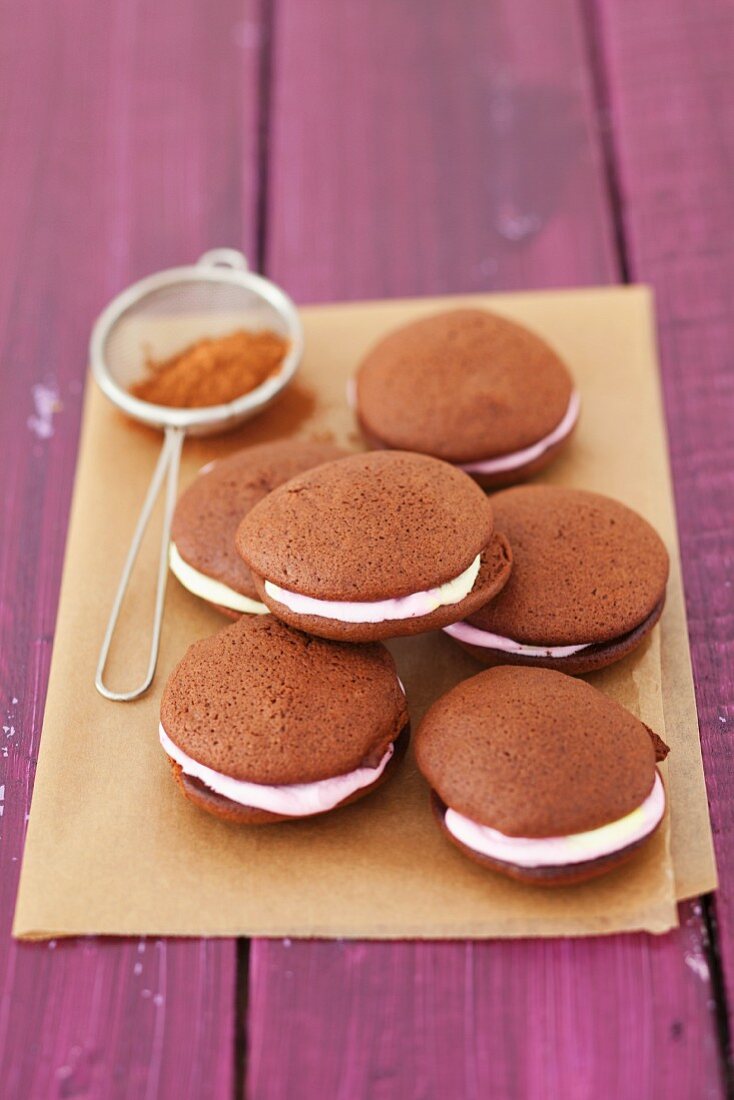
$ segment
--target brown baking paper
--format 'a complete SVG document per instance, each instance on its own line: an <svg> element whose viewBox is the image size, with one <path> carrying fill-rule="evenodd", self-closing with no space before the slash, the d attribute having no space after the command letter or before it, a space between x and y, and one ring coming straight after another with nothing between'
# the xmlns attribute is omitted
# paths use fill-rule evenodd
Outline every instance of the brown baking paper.
<svg viewBox="0 0 734 1100"><path fill-rule="evenodd" d="M166 677L189 643L225 625L224 620L170 580L158 674L148 697L129 704L108 703L92 687L97 653L125 552L161 437L122 418L92 386L88 393L41 749L15 921L14 935L31 938L76 934L267 935L414 938L583 935L640 929L662 932L677 923L675 898L712 888L715 880L678 570L674 570L663 626L636 655L590 678L669 739L672 747L668 776L673 811L658 835L625 868L584 886L550 891L520 885L476 867L446 843L432 822L425 786L410 755L390 782L368 799L322 818L256 829L236 828L204 815L180 796L157 738L159 698ZM308 350L301 374L278 403L236 433L213 440L187 440L181 479L187 483L203 463L249 443L287 436L316 437L361 446L345 402L344 384L368 344L392 326L458 301L486 305L533 327L552 341L573 369L585 400L578 434L547 479L608 492L636 508L657 525L677 562L666 452L661 425L649 295L641 288L313 307L303 310ZM393 643L414 723L433 698L480 667L442 634ZM155 543L146 544L109 676L116 687L135 683L144 669L155 567Z"/></svg>

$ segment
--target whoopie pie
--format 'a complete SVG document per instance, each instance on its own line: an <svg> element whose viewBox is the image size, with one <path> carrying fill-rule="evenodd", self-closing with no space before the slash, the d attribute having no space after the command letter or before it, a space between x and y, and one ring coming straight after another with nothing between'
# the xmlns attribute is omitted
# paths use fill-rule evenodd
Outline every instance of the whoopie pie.
<svg viewBox="0 0 734 1100"><path fill-rule="evenodd" d="M161 705L159 738L171 761L175 777L184 795L201 809L234 823L254 825L321 814L368 795L390 774L406 746L409 734L405 697L390 653L379 643L357 647L309 637L268 616L245 616L216 634L191 645L167 682Z"/></svg>
<svg viewBox="0 0 734 1100"><path fill-rule="evenodd" d="M598 876L629 860L657 829L665 812L666 795L656 764L668 751L664 743L630 712L586 682L546 669L493 668L466 680L437 700L425 715L414 737L418 766L429 783L435 816L448 839L474 861L516 879L545 886L565 885Z"/></svg>
<svg viewBox="0 0 734 1100"><path fill-rule="evenodd" d="M237 547L251 573L259 596L274 614L293 626L323 637L360 643L435 629L471 614L492 599L507 581L511 567L511 551L504 535L495 531L492 508L484 493L468 476L448 464L424 455L393 451L351 455L299 475L270 494L244 517L236 536Z"/></svg>
<svg viewBox="0 0 734 1100"><path fill-rule="evenodd" d="M669 564L668 554L662 540L650 524L630 508L608 497L587 491L549 486L521 486L495 494L491 498L498 527L506 534L513 548L513 572L497 599L446 628L446 632L485 665L508 663L556 669L576 676L616 662L640 645L658 620L664 607Z"/></svg>
<svg viewBox="0 0 734 1100"><path fill-rule="evenodd" d="M298 473L346 454L342 449L326 443L286 440L251 446L205 466L179 498L174 515L169 553L169 567L182 585L232 618L237 618L242 613L265 614L268 610L260 600L249 571L236 551L234 541L238 525L244 515L273 489Z"/></svg>
<svg viewBox="0 0 734 1100"><path fill-rule="evenodd" d="M569 440L579 414L580 398L566 365L545 341L519 324L481 309L456 309L413 322L389 334L370 351L357 371L353 392L356 413L365 437L375 446L416 451L456 464L487 488L520 482L549 464Z"/></svg>

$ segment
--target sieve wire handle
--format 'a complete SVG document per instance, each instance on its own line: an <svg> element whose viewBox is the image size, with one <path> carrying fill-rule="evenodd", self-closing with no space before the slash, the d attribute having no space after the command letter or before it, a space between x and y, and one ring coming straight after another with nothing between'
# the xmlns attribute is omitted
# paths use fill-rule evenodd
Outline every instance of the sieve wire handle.
<svg viewBox="0 0 734 1100"><path fill-rule="evenodd" d="M181 428L167 427L161 451L136 527L116 592L100 653L95 678L95 687L105 698L116 701L128 701L138 698L147 691L154 677L158 657L163 609L168 570L168 552L172 519L175 505L181 454L185 433ZM146 529L166 475L165 506L162 531L151 643L145 680L138 686L128 691L113 691L104 684L104 672L122 605Z"/></svg>

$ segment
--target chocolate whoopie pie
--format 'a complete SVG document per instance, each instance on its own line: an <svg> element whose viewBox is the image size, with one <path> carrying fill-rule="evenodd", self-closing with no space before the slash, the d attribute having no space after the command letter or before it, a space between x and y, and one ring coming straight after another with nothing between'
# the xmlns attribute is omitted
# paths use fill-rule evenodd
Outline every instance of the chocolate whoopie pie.
<svg viewBox="0 0 734 1100"><path fill-rule="evenodd" d="M406 702L390 653L380 644L355 647L309 637L268 616L244 617L213 636L193 644L169 678L161 703L160 738L184 795L203 810L238 824L259 824L320 814L359 799L385 781L404 750L409 736Z"/></svg>
<svg viewBox="0 0 734 1100"><path fill-rule="evenodd" d="M525 327L481 309L457 309L416 321L389 334L368 353L357 373L353 392L356 413L365 436L372 445L426 453L459 466L485 487L496 487L521 481L548 465L568 441L578 417L580 401L567 367L548 344Z"/></svg>
<svg viewBox="0 0 734 1100"><path fill-rule="evenodd" d="M300 472L345 455L344 451L330 444L305 441L277 441L249 447L205 466L179 499L174 515L169 556L170 568L182 585L232 618L237 618L242 613L265 614L268 610L260 600L249 570L236 551L234 541L238 525L244 515L273 489Z"/></svg>
<svg viewBox="0 0 734 1100"><path fill-rule="evenodd" d="M658 828L665 811L665 791L655 763L667 755L667 746L629 711L585 682L545 669L497 668L483 672L459 684L434 703L424 717L414 737L418 766L431 787L434 813L447 838L476 862L516 879L545 886L563 885L583 881L611 870L630 859Z"/></svg>
<svg viewBox="0 0 734 1100"><path fill-rule="evenodd" d="M606 496L586 491L548 486L521 486L491 496L498 527L506 534L513 549L513 573L498 598L445 630L477 659L488 665L506 663L551 668L577 676L613 663L635 649L652 629L663 611L669 567L667 550L655 530L636 512Z"/></svg>
<svg viewBox="0 0 734 1100"><path fill-rule="evenodd" d="M482 491L468 476L445 463L426 456L394 451L353 455L306 472L274 491L244 518L237 532L236 545L252 574L259 596L274 614L293 626L323 637L360 643L435 629L473 613L494 596L508 580L512 554L504 536L495 532L492 507Z"/></svg>

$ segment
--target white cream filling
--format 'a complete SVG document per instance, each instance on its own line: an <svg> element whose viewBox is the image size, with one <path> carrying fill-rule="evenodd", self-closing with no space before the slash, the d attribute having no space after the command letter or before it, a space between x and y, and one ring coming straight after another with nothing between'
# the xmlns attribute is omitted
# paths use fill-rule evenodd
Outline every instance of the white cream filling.
<svg viewBox="0 0 734 1100"><path fill-rule="evenodd" d="M586 643L578 645L556 646L539 646L527 645L506 637L482 630L463 621L443 627L444 632L457 640L479 647L499 650L513 654L531 657L543 657L560 658L569 656L589 647L595 643Z"/></svg>
<svg viewBox="0 0 734 1100"><path fill-rule="evenodd" d="M563 836L536 838L511 837L489 827L475 822L451 809L446 809L445 826L459 842L479 853L500 861L525 868L542 867L557 867L595 860L622 850L650 835L662 819L665 808L665 791L659 774L656 770L652 791L641 805L623 818L589 831Z"/></svg>
<svg viewBox="0 0 734 1100"><path fill-rule="evenodd" d="M348 773L309 783L277 786L259 784L235 779L220 773L192 759L172 742L160 723L159 736L163 749L182 769L185 774L198 779L214 792L240 805L294 817L303 817L327 811L334 808L352 794L374 783L382 774L394 753L394 745L390 744L376 768L362 767Z"/></svg>
<svg viewBox="0 0 734 1100"><path fill-rule="evenodd" d="M468 473L490 474L515 469L538 459L551 447L569 435L574 426L580 412L580 393L574 390L563 418L554 430L533 445L518 451L491 458L458 465L460 469Z"/></svg>
<svg viewBox="0 0 734 1100"><path fill-rule="evenodd" d="M223 583L205 575L183 560L175 544L171 542L169 548L169 567L182 585L195 595L207 601L235 611L252 614L269 614L268 608L261 602L254 600L232 589Z"/></svg>
<svg viewBox="0 0 734 1100"><path fill-rule="evenodd" d="M401 620L428 615L440 607L459 603L471 592L478 576L481 564L481 555L478 555L467 569L454 579L428 591L414 593L398 598L366 602L336 601L317 599L284 589L269 580L265 580L265 592L275 601L287 607L296 614L316 616L351 623L376 623L393 620Z"/></svg>

